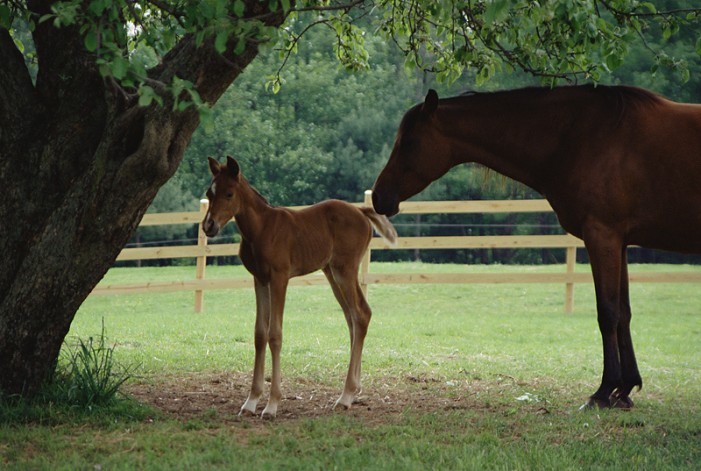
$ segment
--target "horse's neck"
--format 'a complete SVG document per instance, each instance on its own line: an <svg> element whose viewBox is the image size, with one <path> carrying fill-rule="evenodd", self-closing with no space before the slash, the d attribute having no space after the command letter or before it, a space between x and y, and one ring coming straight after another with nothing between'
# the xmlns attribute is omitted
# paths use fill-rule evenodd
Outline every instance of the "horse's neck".
<svg viewBox="0 0 701 471"><path fill-rule="evenodd" d="M544 192L543 170L548 158L554 154L560 144L561 134L557 129L568 124L563 121L571 120L554 105L535 100L530 104L522 98L510 104L507 98L484 97L466 97L449 100L440 109L439 116L441 127L449 141L454 165L466 162L477 162L513 179L524 183L538 191Z"/></svg>
<svg viewBox="0 0 701 471"><path fill-rule="evenodd" d="M240 207L239 212L234 216L241 235L244 239L255 240L264 229L265 223L265 219L273 209L263 197L243 179L243 184L238 194Z"/></svg>

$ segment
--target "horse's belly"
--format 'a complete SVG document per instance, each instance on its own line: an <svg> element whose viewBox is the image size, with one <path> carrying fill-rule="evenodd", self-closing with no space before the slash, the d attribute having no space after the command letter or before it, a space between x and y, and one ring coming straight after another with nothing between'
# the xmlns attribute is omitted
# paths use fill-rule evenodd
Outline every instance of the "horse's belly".
<svg viewBox="0 0 701 471"><path fill-rule="evenodd" d="M638 245L643 247L685 253L701 253L701 219L697 220L687 219L689 220L679 220L675 225L660 225L644 228L638 228L630 233L627 242L631 245Z"/></svg>

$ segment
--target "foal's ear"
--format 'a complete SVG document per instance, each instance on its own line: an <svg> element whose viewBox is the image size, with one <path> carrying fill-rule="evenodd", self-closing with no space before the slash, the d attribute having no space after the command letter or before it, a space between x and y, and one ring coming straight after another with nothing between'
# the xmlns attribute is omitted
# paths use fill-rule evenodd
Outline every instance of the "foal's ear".
<svg viewBox="0 0 701 471"><path fill-rule="evenodd" d="M437 92L433 89L429 89L422 107L423 112L428 115L432 114L437 108L438 104L438 100L439 100Z"/></svg>
<svg viewBox="0 0 701 471"><path fill-rule="evenodd" d="M235 178L239 175L240 171L240 169L239 165L235 159L230 156L227 156L227 172L230 177Z"/></svg>
<svg viewBox="0 0 701 471"><path fill-rule="evenodd" d="M218 162L218 161L211 157L208 157L209 167L212 174L215 177L219 174L220 170L220 166Z"/></svg>

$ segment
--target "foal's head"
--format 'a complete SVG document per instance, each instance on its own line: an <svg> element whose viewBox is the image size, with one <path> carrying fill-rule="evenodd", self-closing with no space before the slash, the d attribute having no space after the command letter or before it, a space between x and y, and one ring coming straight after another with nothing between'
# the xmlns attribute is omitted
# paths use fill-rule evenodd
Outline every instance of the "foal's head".
<svg viewBox="0 0 701 471"><path fill-rule="evenodd" d="M240 200L239 195L241 178L239 165L232 157L228 156L226 164L221 164L216 160L211 157L208 158L210 170L213 176L212 182L206 193L209 203L208 211L203 221L203 229L206 235L210 237L214 237L224 225L236 215L240 209Z"/></svg>

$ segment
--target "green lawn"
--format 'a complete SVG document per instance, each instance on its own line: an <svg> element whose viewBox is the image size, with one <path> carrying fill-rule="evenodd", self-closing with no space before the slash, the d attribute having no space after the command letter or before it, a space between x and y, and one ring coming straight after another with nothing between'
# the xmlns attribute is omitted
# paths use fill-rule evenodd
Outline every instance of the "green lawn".
<svg viewBox="0 0 701 471"><path fill-rule="evenodd" d="M312 415L261 423L260 419L234 417L247 390L253 359L254 294L252 289L206 291L204 313L193 314L193 293L89 297L77 315L67 341L100 334L103 319L108 340L116 346L114 357L121 365L141 365L130 386L144 384L157 390L184 378L234 378L220 401L230 402L224 410L215 405L198 415L177 418L157 411L109 413L107 420L93 415L0 425L0 466L15 469L159 469L695 469L701 460L701 292L697 284L632 284L633 336L645 388L633 395L637 407L632 411L576 411L600 381L602 358L592 285L578 284L575 288L575 313L563 314L564 285L370 285L369 300L374 312L364 352L363 381L367 401L344 413L324 409ZM285 312L282 372L285 395L312 390L340 394L348 362L348 335L343 316L328 286L290 287ZM160 269L113 269L103 281L111 283L192 279L193 267ZM464 266L372 263L372 271L485 271L562 270L551 267ZM240 267L207 267L207 278L246 276ZM314 404L313 396L282 402L281 410ZM697 270L701 267L633 266L632 270Z"/></svg>

